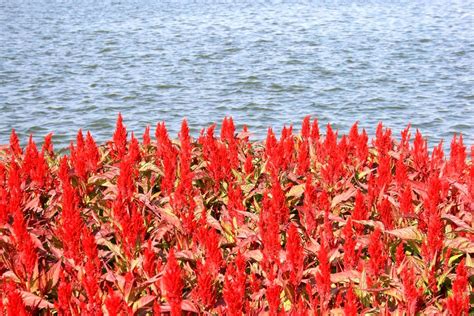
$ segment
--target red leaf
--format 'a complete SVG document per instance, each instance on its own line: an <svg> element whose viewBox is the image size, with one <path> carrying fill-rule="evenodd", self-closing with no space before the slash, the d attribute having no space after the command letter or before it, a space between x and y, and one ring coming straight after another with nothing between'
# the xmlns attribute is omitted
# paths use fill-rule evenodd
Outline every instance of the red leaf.
<svg viewBox="0 0 474 316"><path fill-rule="evenodd" d="M53 308L54 306L53 304L42 298L30 292L25 291L21 291L21 295L24 302L26 306L32 307L47 308Z"/></svg>

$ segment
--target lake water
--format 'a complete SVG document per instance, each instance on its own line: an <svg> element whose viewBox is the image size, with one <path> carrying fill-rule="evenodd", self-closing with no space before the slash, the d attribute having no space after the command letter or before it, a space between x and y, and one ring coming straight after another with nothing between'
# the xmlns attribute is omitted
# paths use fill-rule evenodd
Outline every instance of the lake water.
<svg viewBox="0 0 474 316"><path fill-rule="evenodd" d="M397 133L410 122L428 137L431 146L441 139L449 140L454 132L463 132L467 144L474 144L474 1L374 1L198 1L22 0L0 0L0 143L7 143L11 128L15 128L24 139L32 132L37 140L52 130L55 134L55 141L64 146L74 137L78 129L90 130L100 142L111 138L117 113L121 111L128 127L141 135L145 125L165 121L172 135L178 131L182 117L187 117L194 135L203 127L228 115L233 116L238 126L246 123L259 139L270 125L279 131L284 124L298 124L308 113L319 118L321 125L330 122L343 133L357 120L372 133L380 119Z"/></svg>

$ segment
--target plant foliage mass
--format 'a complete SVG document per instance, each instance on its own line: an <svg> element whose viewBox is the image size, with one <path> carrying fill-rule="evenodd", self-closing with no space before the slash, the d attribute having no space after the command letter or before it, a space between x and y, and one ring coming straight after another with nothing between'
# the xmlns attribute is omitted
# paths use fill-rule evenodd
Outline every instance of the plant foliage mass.
<svg viewBox="0 0 474 316"><path fill-rule="evenodd" d="M406 315L426 314L469 315L472 300L474 237L474 146L466 147L461 136L453 136L446 158L441 143L429 153L426 141L418 130L413 137L408 126L397 139L380 123L372 140L354 124L348 135L340 135L328 125L323 134L316 121L305 117L299 134L293 133L292 127L284 127L279 138L270 128L264 142L250 141L247 127L237 133L232 118L225 118L218 136L214 125L203 130L197 139L192 138L185 120L177 139L170 139L164 123L158 123L153 135L148 127L140 140L126 130L120 115L112 140L98 147L90 133L79 132L64 156L55 151L49 134L40 149L31 138L23 149L13 130L9 144L0 150L0 315L157 315L161 314L258 315L329 315L385 314Z"/></svg>

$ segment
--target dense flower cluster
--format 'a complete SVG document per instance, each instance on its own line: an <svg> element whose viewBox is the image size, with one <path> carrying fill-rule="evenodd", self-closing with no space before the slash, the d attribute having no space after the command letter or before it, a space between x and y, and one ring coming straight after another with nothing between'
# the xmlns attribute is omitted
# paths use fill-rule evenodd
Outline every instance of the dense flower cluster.
<svg viewBox="0 0 474 316"><path fill-rule="evenodd" d="M192 139L185 120L176 140L170 139L164 123L157 124L154 138L147 127L141 141L127 131L120 115L112 140L98 147L91 134L80 131L65 157L54 151L49 134L40 150L31 138L23 149L13 130L9 144L0 150L0 315L143 315L147 314L272 315L356 315L361 313L410 315L429 314L467 315L472 309L474 234L474 145L467 149L461 137L453 137L449 157L445 157L441 143L429 153L426 141L418 130L412 142L409 126L396 141L391 131L380 124L372 141L355 124L348 134L341 136L328 125L325 132L320 132L317 120L304 119L299 135L294 134L291 127L284 127L279 139L270 128L264 142L250 142L247 128L237 133L232 118L224 119L219 137L215 135L215 125L202 131L198 139Z"/></svg>

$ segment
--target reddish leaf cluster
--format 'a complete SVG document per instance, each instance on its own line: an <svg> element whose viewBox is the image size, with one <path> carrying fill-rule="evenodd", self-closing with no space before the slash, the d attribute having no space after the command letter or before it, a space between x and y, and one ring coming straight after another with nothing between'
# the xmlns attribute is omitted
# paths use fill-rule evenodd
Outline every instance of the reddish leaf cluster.
<svg viewBox="0 0 474 316"><path fill-rule="evenodd" d="M63 315L203 314L220 315L319 315L396 314L400 315L431 314L467 315L472 311L474 232L474 145L468 151L461 136L453 138L449 157L445 157L441 143L430 154L426 141L418 130L411 143L409 126L402 132L400 140L394 139L391 130L379 125L372 140L354 124L348 135L341 136L328 125L325 133L320 132L317 119L304 118L300 134L294 134L292 127L284 127L279 139L270 128L265 142L250 142L247 127L237 134L232 118L224 119L219 137L214 136L216 125L203 130L197 140L192 140L185 120L177 139L170 139L164 123L158 123L153 140L148 126L141 142L127 131L120 115L112 140L98 147L91 134L79 132L66 157L54 152L51 135L46 136L42 149L38 150L31 137L24 149L13 130L9 145L0 148L0 315L54 314Z"/></svg>

